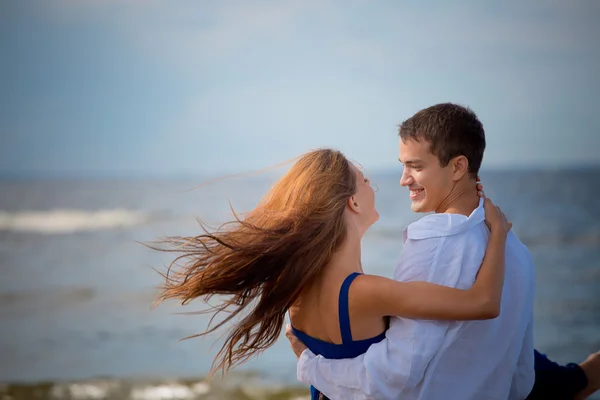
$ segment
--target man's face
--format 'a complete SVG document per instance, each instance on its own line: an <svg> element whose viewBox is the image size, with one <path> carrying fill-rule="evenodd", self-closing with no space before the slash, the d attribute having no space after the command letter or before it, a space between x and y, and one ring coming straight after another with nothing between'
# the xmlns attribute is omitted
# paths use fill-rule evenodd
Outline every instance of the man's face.
<svg viewBox="0 0 600 400"><path fill-rule="evenodd" d="M450 193L454 184L451 163L445 167L441 167L438 157L430 152L430 143L424 140L418 142L414 140L408 140L404 143L400 138L399 145L399 160L404 166L404 170L400 182L401 186L406 187L410 190L409 195L412 202L411 209L415 212L428 212L435 211L442 202Z"/></svg>

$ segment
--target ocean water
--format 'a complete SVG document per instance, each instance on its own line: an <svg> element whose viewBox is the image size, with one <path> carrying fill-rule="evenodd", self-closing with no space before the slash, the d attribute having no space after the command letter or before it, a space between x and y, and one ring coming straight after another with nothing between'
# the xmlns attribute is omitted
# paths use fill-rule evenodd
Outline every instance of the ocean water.
<svg viewBox="0 0 600 400"><path fill-rule="evenodd" d="M229 199L236 211L249 211L273 183L272 176L227 178L198 188L203 179L159 180L59 180L49 181L17 180L0 182L0 382L12 383L0 389L18 399L19 388L35 387L39 396L66 398L188 398L210 396L220 398L294 398L307 394L304 388L296 390L295 359L284 337L265 353L237 369L217 385L203 381L220 346L222 332L200 339L178 340L205 329L209 318L204 315L182 315L177 313L202 310L202 302L183 307L172 302L150 309L160 277L152 268L162 268L170 259L166 254L153 251L139 244L169 235L192 235L199 232L196 216L215 224L229 218ZM513 223L513 229L530 250L536 266L535 347L561 363L582 361L589 353L600 349L600 169L543 171L482 171L486 193L500 206ZM382 218L365 236L363 247L365 271L390 277L401 248L401 229L420 216L410 211L407 189L399 187L399 170L369 176L378 187L375 202ZM43 382L80 382L65 386ZM217 393L206 388L228 386Z"/></svg>

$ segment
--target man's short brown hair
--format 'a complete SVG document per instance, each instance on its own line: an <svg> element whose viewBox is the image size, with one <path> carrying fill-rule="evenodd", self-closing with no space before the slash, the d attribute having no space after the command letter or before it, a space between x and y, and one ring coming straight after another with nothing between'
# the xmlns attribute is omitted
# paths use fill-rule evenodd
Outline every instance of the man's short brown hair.
<svg viewBox="0 0 600 400"><path fill-rule="evenodd" d="M468 163L468 171L474 178L478 173L481 165L486 144L484 128L474 112L468 108L450 103L442 103L421 110L405 121L400 125L399 134L402 141L413 140L418 141L425 140L430 143L430 150L438 159L442 167L447 166L451 159L460 155L466 156Z"/></svg>

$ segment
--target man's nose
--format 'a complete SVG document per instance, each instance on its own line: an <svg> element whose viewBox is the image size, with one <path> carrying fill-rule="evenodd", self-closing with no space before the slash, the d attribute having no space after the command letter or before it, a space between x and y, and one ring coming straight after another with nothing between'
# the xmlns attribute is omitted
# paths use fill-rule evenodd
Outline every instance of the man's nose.
<svg viewBox="0 0 600 400"><path fill-rule="evenodd" d="M407 186L413 183L413 181L412 176L408 173L406 168L405 168L401 177L400 181L400 185L403 186Z"/></svg>

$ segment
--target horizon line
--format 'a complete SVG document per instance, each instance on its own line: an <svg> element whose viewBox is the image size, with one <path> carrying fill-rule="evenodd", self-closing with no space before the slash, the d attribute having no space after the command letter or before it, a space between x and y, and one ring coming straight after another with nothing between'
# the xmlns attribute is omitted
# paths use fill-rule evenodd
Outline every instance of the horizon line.
<svg viewBox="0 0 600 400"><path fill-rule="evenodd" d="M5 172L0 172L0 181L47 181L64 180L68 181L91 180L166 180L203 179L240 178L252 178L264 176L269 177L280 174L278 167L277 171L260 169L243 171L204 172L176 172L163 174L151 173L137 173L133 172L121 173L85 173L81 174L65 173L35 173L19 172L15 173ZM550 165L518 166L502 166L482 167L479 173L524 172L530 172L589 171L600 170L600 163L596 164L578 164L554 166ZM401 167L393 167L378 167L365 169L370 173L385 175L385 174L400 173Z"/></svg>

